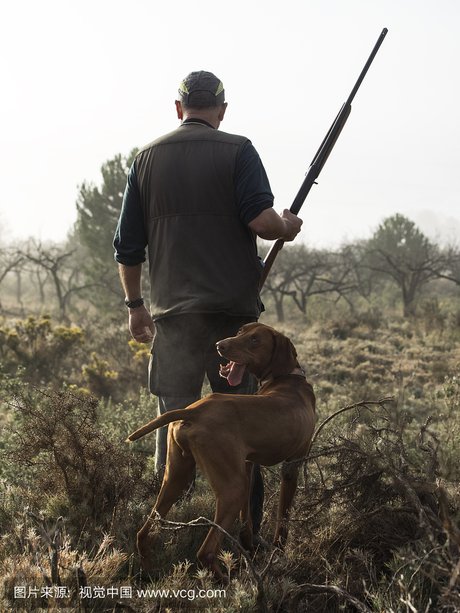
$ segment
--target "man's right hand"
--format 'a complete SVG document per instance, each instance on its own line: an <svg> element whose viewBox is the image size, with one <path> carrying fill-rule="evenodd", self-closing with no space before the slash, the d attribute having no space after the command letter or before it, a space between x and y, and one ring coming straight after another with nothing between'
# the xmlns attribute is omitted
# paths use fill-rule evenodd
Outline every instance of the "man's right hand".
<svg viewBox="0 0 460 613"><path fill-rule="evenodd" d="M300 230L303 221L298 217L287 209L284 210L282 214L278 214L272 207L265 209L255 218L248 224L249 228L255 232L261 238L267 240L272 240L281 239L285 241L291 241L296 237Z"/></svg>
<svg viewBox="0 0 460 613"><path fill-rule="evenodd" d="M280 215L283 220L286 228L285 234L282 238L283 240L288 242L294 240L300 231L303 221L298 216L294 214L288 209L284 209L283 213Z"/></svg>
<svg viewBox="0 0 460 613"><path fill-rule="evenodd" d="M144 306L133 308L134 309L129 309L129 330L134 340L141 343L149 343L153 341L155 330L154 324L151 315Z"/></svg>

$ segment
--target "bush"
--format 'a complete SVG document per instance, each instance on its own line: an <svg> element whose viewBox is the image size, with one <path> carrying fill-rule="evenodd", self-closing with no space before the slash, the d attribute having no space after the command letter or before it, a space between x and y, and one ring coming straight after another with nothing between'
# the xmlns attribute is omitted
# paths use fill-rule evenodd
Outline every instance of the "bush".
<svg viewBox="0 0 460 613"><path fill-rule="evenodd" d="M81 535L83 529L88 538L101 530L112 530L116 524L127 522L126 507L145 494L146 484L141 480L145 465L145 456L138 454L134 455L129 445L123 441L128 432L108 435L110 429L101 424L100 417L104 410L103 406L94 398L72 392L64 388L58 392L51 389L36 390L19 382L10 383L8 405L14 412L13 422L7 429L7 435L3 455L5 460L3 474L25 491L34 508L56 512L50 519L57 519L58 514L65 515L73 535Z"/></svg>
<svg viewBox="0 0 460 613"><path fill-rule="evenodd" d="M74 360L84 342L84 332L79 326L72 326L54 325L49 315L38 317L30 316L23 320L17 320L12 323L4 323L0 328L0 361L3 366L3 370L14 375L20 367L25 377L30 383L42 385L50 382L61 383L74 377Z"/></svg>

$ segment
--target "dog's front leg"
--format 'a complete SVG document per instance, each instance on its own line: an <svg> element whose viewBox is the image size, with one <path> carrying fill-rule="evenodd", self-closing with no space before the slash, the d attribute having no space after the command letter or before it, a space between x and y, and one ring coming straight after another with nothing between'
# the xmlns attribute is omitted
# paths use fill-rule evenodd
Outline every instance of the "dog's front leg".
<svg viewBox="0 0 460 613"><path fill-rule="evenodd" d="M298 476L301 463L301 460L288 461L283 462L281 470L281 487L274 541L274 545L283 549L286 543L288 532L288 524L289 514L293 499L297 488Z"/></svg>
<svg viewBox="0 0 460 613"><path fill-rule="evenodd" d="M246 461L247 488L246 495L240 514L240 518L242 525L239 536L241 544L247 551L252 551L254 547L253 538L253 528L250 507L250 494L252 486L254 463Z"/></svg>

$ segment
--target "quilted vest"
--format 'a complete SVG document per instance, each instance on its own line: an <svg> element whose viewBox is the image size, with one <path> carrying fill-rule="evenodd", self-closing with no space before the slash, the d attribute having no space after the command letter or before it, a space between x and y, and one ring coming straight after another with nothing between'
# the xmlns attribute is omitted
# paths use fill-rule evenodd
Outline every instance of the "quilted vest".
<svg viewBox="0 0 460 613"><path fill-rule="evenodd" d="M172 132L161 137L141 150L136 159L136 169L145 223L148 234L149 271L151 292L151 311L154 319L184 313L224 313L237 316L259 316L261 305L258 290L261 267L254 234L239 218L235 198L234 175L238 155L247 138L226 133L198 123L185 123Z"/></svg>

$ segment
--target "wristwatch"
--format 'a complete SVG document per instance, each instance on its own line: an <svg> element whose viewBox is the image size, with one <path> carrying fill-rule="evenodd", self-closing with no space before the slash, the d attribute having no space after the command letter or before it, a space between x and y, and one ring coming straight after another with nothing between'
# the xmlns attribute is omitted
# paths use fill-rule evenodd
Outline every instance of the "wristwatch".
<svg viewBox="0 0 460 613"><path fill-rule="evenodd" d="M125 305L129 308L136 308L140 307L144 305L144 300L141 296L140 298L133 300L125 299Z"/></svg>

